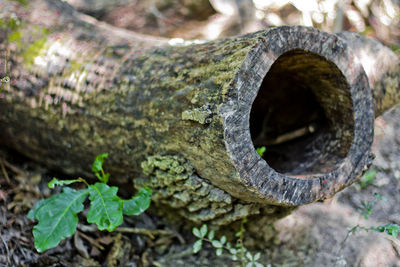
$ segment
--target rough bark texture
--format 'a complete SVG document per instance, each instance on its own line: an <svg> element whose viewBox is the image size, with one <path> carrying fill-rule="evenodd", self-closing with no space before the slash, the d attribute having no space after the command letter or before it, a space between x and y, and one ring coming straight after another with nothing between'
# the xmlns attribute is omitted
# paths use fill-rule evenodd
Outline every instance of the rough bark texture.
<svg viewBox="0 0 400 267"><path fill-rule="evenodd" d="M0 141L35 160L70 173L86 173L96 153L108 152L111 156L106 165L115 182L123 183L132 179L137 187L147 185L155 189L153 197L156 204L165 204L177 209L180 214L194 221L212 221L216 224L225 224L252 214L270 214L271 218L276 218L293 207L327 198L354 182L371 162L370 148L372 143L374 115L373 99L368 80L375 86L374 97L383 103L394 95L398 96L398 77L390 70L371 78L366 76L362 63L351 49L354 38L349 35L332 35L312 28L300 27L282 27L227 39L200 43L187 42L175 44L164 39L156 39L113 28L76 12L67 4L57 1L31 1L28 7L19 7L11 3L0 4L3 15L14 12L22 19L20 31L23 37L18 44L8 43L2 32L1 51L11 50L9 66L11 83L0 92ZM254 145L267 145L267 151L262 159L256 152ZM384 91L385 83L390 78L393 90ZM2 71L5 62L2 57L0 65ZM388 106L380 104L379 111Z"/></svg>

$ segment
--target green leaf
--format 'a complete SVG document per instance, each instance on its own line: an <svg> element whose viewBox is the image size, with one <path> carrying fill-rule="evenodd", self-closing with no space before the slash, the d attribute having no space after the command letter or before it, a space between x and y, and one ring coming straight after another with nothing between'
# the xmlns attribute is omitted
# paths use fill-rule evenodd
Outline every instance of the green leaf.
<svg viewBox="0 0 400 267"><path fill-rule="evenodd" d="M364 188L374 183L374 180L376 176L377 172L376 170L371 170L367 172L366 172L362 178L361 177L360 184L361 188Z"/></svg>
<svg viewBox="0 0 400 267"><path fill-rule="evenodd" d="M202 248L202 240L197 240L193 245L193 253L195 254L199 252Z"/></svg>
<svg viewBox="0 0 400 267"><path fill-rule="evenodd" d="M222 236L220 240L221 244L224 245L226 241L226 236Z"/></svg>
<svg viewBox="0 0 400 267"><path fill-rule="evenodd" d="M246 257L249 261L253 261L253 255L249 252L248 251L245 255Z"/></svg>
<svg viewBox="0 0 400 267"><path fill-rule="evenodd" d="M122 224L123 218L123 202L116 194L119 188L115 187L111 187L103 183L98 183L89 186L89 198L91 202L89 211L87 215L87 221L90 223L96 223L99 230L107 230L110 232L114 231L116 227Z"/></svg>
<svg viewBox="0 0 400 267"><path fill-rule="evenodd" d="M200 229L201 236L203 239L206 235L208 230L207 228L207 225L205 224L204 223Z"/></svg>
<svg viewBox="0 0 400 267"><path fill-rule="evenodd" d="M257 153L262 157L264 154L266 150L266 147L264 146L260 147L259 146L256 150Z"/></svg>
<svg viewBox="0 0 400 267"><path fill-rule="evenodd" d="M104 162L105 158L109 157L108 156L108 153L102 153L104 154L97 155L92 165L92 170L94 173L99 172L103 169L102 166Z"/></svg>
<svg viewBox="0 0 400 267"><path fill-rule="evenodd" d="M218 248L217 250L216 248L216 254L217 256L221 256L223 252L223 249L222 248Z"/></svg>
<svg viewBox="0 0 400 267"><path fill-rule="evenodd" d="M108 153L104 153L97 156L96 157L92 165L92 170L97 178L102 182L105 183L107 183L109 179L110 174L108 173L104 173L103 166L102 168L105 158L109 157L108 156Z"/></svg>
<svg viewBox="0 0 400 267"><path fill-rule="evenodd" d="M82 181L78 179L70 180L58 180L58 179L54 177L48 184L48 187L52 189L57 185L59 186L68 185L76 182L80 182Z"/></svg>
<svg viewBox="0 0 400 267"><path fill-rule="evenodd" d="M40 208L41 207L46 203L46 199L42 199L40 200L35 204L34 208L29 211L27 215L28 218L31 219L36 219L36 216L37 212Z"/></svg>
<svg viewBox="0 0 400 267"><path fill-rule="evenodd" d="M387 224L385 225L381 225L377 227L371 227L371 229L380 232L385 232L390 235L394 237L395 238L397 238L398 234L400 231L400 225L394 224Z"/></svg>
<svg viewBox="0 0 400 267"><path fill-rule="evenodd" d="M137 196L131 197L133 198L129 200L125 200L123 203L123 213L126 215L139 215L145 211L146 210L147 210L150 205L151 201L151 196L152 192L151 188L143 187L138 192Z"/></svg>
<svg viewBox="0 0 400 267"><path fill-rule="evenodd" d="M29 213L28 216L39 221L37 225L33 228L33 232L35 247L39 253L58 245L61 240L74 234L78 221L77 213L81 212L84 208L83 203L88 193L87 189L76 191L73 189L67 187L64 188L62 193L54 195L37 203L35 206L34 210Z"/></svg>
<svg viewBox="0 0 400 267"><path fill-rule="evenodd" d="M212 246L216 248L222 248L223 245L222 245L220 241L216 240L213 240L212 242Z"/></svg>
<svg viewBox="0 0 400 267"><path fill-rule="evenodd" d="M229 248L229 252L233 255L236 255L238 252L238 250L234 248Z"/></svg>
<svg viewBox="0 0 400 267"><path fill-rule="evenodd" d="M261 257L261 253L259 252L255 254L254 257L254 261L256 261L260 259Z"/></svg>
<svg viewBox="0 0 400 267"><path fill-rule="evenodd" d="M210 230L210 232L208 234L208 239L213 240L215 235L215 231L214 230Z"/></svg>
<svg viewBox="0 0 400 267"><path fill-rule="evenodd" d="M198 228L194 227L192 230L193 235L199 238L202 238L200 230Z"/></svg>

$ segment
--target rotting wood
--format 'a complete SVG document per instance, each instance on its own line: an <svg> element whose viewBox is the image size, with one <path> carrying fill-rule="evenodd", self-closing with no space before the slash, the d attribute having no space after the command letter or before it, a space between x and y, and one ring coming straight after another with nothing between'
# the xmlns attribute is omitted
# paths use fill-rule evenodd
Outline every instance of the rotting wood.
<svg viewBox="0 0 400 267"><path fill-rule="evenodd" d="M58 1L31 1L28 8L7 2L1 4L2 15L14 13L22 20L20 31L23 37L18 45L5 43L5 34L1 33L1 52L11 49L10 66L11 83L0 94L0 142L39 162L72 174L87 172L95 155L107 151L110 155L105 168L111 172L114 182L122 184L133 179L136 187L146 185L154 188L154 205L168 205L185 217L196 222L207 221L222 225L253 214L267 214L274 220L296 206L328 198L355 181L371 162L374 116L373 95L379 112L398 101L398 73L389 70L394 66L398 67L397 58L383 67L389 69L372 78L372 72L364 72L365 63L351 48L357 35L333 35L308 27L280 27L232 38L201 43L189 42L174 43L117 29L76 12L68 4ZM256 152L253 140L261 140L256 145L269 144L278 137L315 124L315 131L290 140L269 145L263 159ZM389 80L393 90L384 91ZM378 63L384 55L373 55ZM357 42L357 49L363 49L363 42ZM0 70L4 69L4 59L0 59Z"/></svg>

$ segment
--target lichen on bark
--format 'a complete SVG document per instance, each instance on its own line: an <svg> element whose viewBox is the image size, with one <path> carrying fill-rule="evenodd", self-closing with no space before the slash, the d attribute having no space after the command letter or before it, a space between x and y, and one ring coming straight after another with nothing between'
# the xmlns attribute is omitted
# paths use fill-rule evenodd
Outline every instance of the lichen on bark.
<svg viewBox="0 0 400 267"><path fill-rule="evenodd" d="M135 187L139 188L146 186L153 189L152 199L156 206L165 205L171 207L180 215L196 223L209 222L214 225L225 225L240 219L251 215L260 214L261 205L252 203L247 203L239 200L233 197L228 193L215 186L195 173L194 167L184 157L168 155L166 156L150 156L140 164L146 177L135 179Z"/></svg>

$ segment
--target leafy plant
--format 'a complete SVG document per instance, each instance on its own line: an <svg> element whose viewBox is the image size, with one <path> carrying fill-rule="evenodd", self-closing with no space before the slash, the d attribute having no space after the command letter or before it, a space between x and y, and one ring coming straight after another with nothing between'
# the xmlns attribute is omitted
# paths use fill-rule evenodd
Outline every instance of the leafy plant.
<svg viewBox="0 0 400 267"><path fill-rule="evenodd" d="M240 262L242 267L263 267L263 265L257 261L262 257L260 253L253 254L244 246L243 241L244 234L245 230L244 225L248 219L244 218L241 224L240 230L235 234L238 239L234 247L230 242L227 242L226 236L222 236L219 240L215 238L215 231L213 230L208 231L208 226L204 224L199 228L194 227L192 230L193 235L199 239L193 244L193 253L198 253L202 249L204 241L210 243L215 249L217 256L221 256L224 252L224 251L231 255L232 260Z"/></svg>
<svg viewBox="0 0 400 267"><path fill-rule="evenodd" d="M370 201L362 201L360 206L359 206L357 210L364 218L364 219L368 219L369 216L372 212L373 207L376 203L376 201L381 200L385 200L385 198L379 194L378 193L374 193L374 195L375 199Z"/></svg>
<svg viewBox="0 0 400 267"><path fill-rule="evenodd" d="M381 233L385 233L395 238L397 238L399 233L400 233L400 225L396 224L388 224L368 227L358 224L349 229L348 231L345 238L344 239L341 243L340 249L339 249L338 253L343 249L344 245L349 237L357 232L357 230L363 230L367 232L372 231L380 232ZM375 199L367 202L362 202L362 203L358 208L359 213L365 218L363 219L368 219L372 212L372 210L378 200L386 200L384 197L377 193L374 193L374 195Z"/></svg>
<svg viewBox="0 0 400 267"><path fill-rule="evenodd" d="M73 183L81 182L87 185L85 189L76 190L68 187L64 187L62 193L56 194L47 199L43 199L37 202L33 209L28 214L28 218L37 220L38 224L34 226L33 231L35 247L37 251L41 252L57 246L62 239L72 236L75 233L78 221L78 213L82 212L84 208L83 202L89 197L90 203L87 219L88 223L95 223L99 230L106 230L110 232L114 231L123 221L123 215L138 215L145 211L150 205L152 190L146 187L140 189L137 195L128 200L123 200L117 196L118 187L107 185L109 174L104 172L103 167L104 160L109 156L105 153L97 156L92 166L92 170L100 181L94 184L89 184L82 178L70 180L59 180L55 177L48 183L48 187L62 186L69 185Z"/></svg>
<svg viewBox="0 0 400 267"><path fill-rule="evenodd" d="M266 150L266 147L264 146L260 147L259 146L256 150L257 153L262 157L264 154Z"/></svg>

